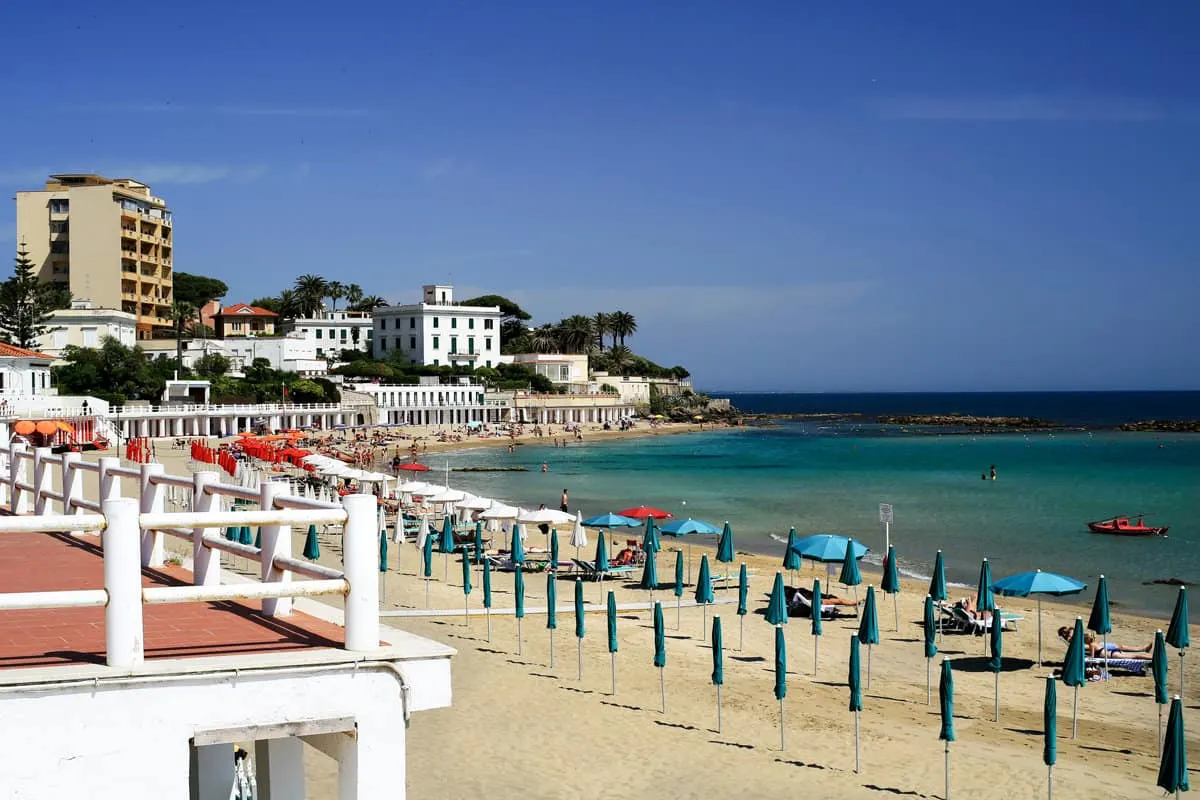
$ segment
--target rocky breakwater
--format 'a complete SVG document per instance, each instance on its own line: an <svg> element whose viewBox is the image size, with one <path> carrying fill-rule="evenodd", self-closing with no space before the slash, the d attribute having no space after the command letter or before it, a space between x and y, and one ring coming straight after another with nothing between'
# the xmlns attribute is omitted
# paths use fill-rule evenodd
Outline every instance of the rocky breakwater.
<svg viewBox="0 0 1200 800"><path fill-rule="evenodd" d="M1020 431L1049 431L1062 430L1062 426L1052 421L1029 417L1002 417L947 414L943 415L886 415L877 417L876 422L881 425L891 425L905 427L930 427L964 429L968 432L977 433Z"/></svg>
<svg viewBox="0 0 1200 800"><path fill-rule="evenodd" d="M1118 428L1123 431L1161 432L1182 433L1200 433L1200 420L1149 420L1123 424Z"/></svg>

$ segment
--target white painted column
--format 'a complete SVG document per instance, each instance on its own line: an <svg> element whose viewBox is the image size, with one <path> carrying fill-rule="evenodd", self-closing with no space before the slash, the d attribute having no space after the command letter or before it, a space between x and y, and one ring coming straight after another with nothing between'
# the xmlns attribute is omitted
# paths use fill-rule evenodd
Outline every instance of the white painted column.
<svg viewBox="0 0 1200 800"><path fill-rule="evenodd" d="M205 545L202 538L207 529L203 528L194 528L192 533L193 553L193 571L194 585L212 586L220 584L220 552ZM204 513L219 509L219 498L205 491L205 487L219 482L220 474L215 471L200 471L193 474L192 512Z"/></svg>
<svg viewBox="0 0 1200 800"><path fill-rule="evenodd" d="M166 473L164 465L156 463L147 463L140 466L139 488L141 513L157 514L164 511L165 492L162 485L153 483L149 478ZM143 566L158 567L163 566L163 544L161 532L148 530L141 533L141 562Z"/></svg>
<svg viewBox="0 0 1200 800"><path fill-rule="evenodd" d="M259 800L305 800L305 775L303 759L304 742L300 738L289 737L256 741L254 749L255 770Z"/></svg>
<svg viewBox="0 0 1200 800"><path fill-rule="evenodd" d="M378 533L376 529L377 501L373 494L354 494L343 497L342 502L348 515L343 534L343 569L350 587L345 602L345 649L353 651L372 651L378 648L379 640Z"/></svg>
<svg viewBox="0 0 1200 800"><path fill-rule="evenodd" d="M105 608L105 633L106 661L109 667L130 669L141 664L144 659L143 641L141 560L138 553L139 543L138 503L133 497L104 501L101 509L108 523L102 534L104 587L108 593L108 602Z"/></svg>
<svg viewBox="0 0 1200 800"><path fill-rule="evenodd" d="M191 748L190 800L229 800L232 795L234 762L232 744L214 744Z"/></svg>
<svg viewBox="0 0 1200 800"><path fill-rule="evenodd" d="M120 467L120 457L106 456L98 458L99 474L99 502L117 498L121 496L121 485L119 476L110 473L112 469Z"/></svg>
<svg viewBox="0 0 1200 800"><path fill-rule="evenodd" d="M45 493L52 490L52 483L53 475L51 469L52 465L45 460L52 455L51 449L46 447L39 447L34 449L34 496L33 501L35 514L41 516L47 513L50 499Z"/></svg>
<svg viewBox="0 0 1200 800"><path fill-rule="evenodd" d="M79 515L83 513L84 509L73 504L83 498L83 473L78 467L82 460L81 452L64 452L62 456L63 462L62 482L63 504L63 515ZM77 530L70 533L74 536L80 536L83 531Z"/></svg>
<svg viewBox="0 0 1200 800"><path fill-rule="evenodd" d="M279 569L274 564L274 559L279 556L291 557L292 553L291 526L273 525L260 526L261 538L260 575L263 583L274 582L291 582L291 571ZM288 486L287 481L264 481L260 487L260 509L265 510L274 510L274 497L286 493ZM292 599L287 597L265 598L261 601L261 612L266 616L288 616L292 609Z"/></svg>
<svg viewBox="0 0 1200 800"><path fill-rule="evenodd" d="M9 475L10 489L10 507L13 514L24 514L29 512L29 493L19 489L17 484L27 482L28 478L28 465L27 460L24 456L28 453L28 446L23 442L14 442L10 447L10 471Z"/></svg>

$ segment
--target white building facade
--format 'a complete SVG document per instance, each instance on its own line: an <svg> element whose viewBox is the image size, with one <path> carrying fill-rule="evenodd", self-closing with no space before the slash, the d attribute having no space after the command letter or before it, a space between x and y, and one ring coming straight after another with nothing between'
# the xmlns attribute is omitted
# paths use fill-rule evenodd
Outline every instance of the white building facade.
<svg viewBox="0 0 1200 800"><path fill-rule="evenodd" d="M230 374L239 375L258 358L265 358L273 369L297 373L305 377L321 377L328 373L328 365L325 359L318 356L312 343L299 335L290 334L282 336L229 338L223 339L193 339L184 344L182 363L186 368L194 368L196 361L205 355L218 354L230 360ZM174 340L156 340L151 342L143 342L142 346L152 357L173 359L176 353Z"/></svg>
<svg viewBox="0 0 1200 800"><path fill-rule="evenodd" d="M326 311L313 318L297 318L292 324L292 334L301 336L312 346L317 358L336 359L342 350L358 350L371 354L374 335L374 321L372 312L336 311Z"/></svg>
<svg viewBox="0 0 1200 800"><path fill-rule="evenodd" d="M509 410L509 401L488 396L484 386L464 379L456 383L443 384L435 377L421 379L422 383L415 385L404 385L373 383L360 383L348 384L354 391L374 398L379 412L379 424L404 425L461 425L474 422L494 424L506 420Z"/></svg>
<svg viewBox="0 0 1200 800"><path fill-rule="evenodd" d="M51 384L50 367L53 357L48 354L22 348L0 342L0 396L9 403L23 397L44 396L52 396L57 393Z"/></svg>
<svg viewBox="0 0 1200 800"><path fill-rule="evenodd" d="M589 363L587 354L533 353L522 353L511 356L511 362L525 367L547 378L556 385L565 387L571 392L584 392L588 391L589 375Z"/></svg>
<svg viewBox="0 0 1200 800"><path fill-rule="evenodd" d="M453 287L446 285L428 285L423 287L423 301L415 304L389 306L375 310L372 352L376 359L387 359L397 352L411 363L429 366L447 366L492 367L500 360L500 326L503 315L498 307L479 307L456 304L453 298Z"/></svg>
<svg viewBox="0 0 1200 800"><path fill-rule="evenodd" d="M38 338L37 348L42 352L59 358L68 346L95 348L102 346L105 339L111 338L130 348L137 343L136 329L138 320L135 314L116 309L95 307L87 300L72 301L70 308L53 311L46 319L47 332Z"/></svg>

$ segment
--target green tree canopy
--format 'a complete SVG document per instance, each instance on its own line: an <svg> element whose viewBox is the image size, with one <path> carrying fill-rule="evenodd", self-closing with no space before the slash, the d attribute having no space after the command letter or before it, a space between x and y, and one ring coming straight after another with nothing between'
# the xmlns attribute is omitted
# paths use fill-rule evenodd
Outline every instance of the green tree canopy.
<svg viewBox="0 0 1200 800"><path fill-rule="evenodd" d="M513 301L500 295L485 295L461 301L460 305L476 307L498 307L506 320L510 319L524 321L530 320L532 316Z"/></svg>
<svg viewBox="0 0 1200 800"><path fill-rule="evenodd" d="M27 349L36 347L38 338L51 330L46 324L47 316L55 310L68 307L71 299L69 291L60 284L41 282L34 271L34 264L23 241L18 247L15 259L14 274L0 285L0 338L9 343Z"/></svg>
<svg viewBox="0 0 1200 800"><path fill-rule="evenodd" d="M160 401L165 385L166 375L152 364L140 347L126 347L112 337L105 339L100 348L67 347L63 354L66 364L55 368L55 374L60 393L97 396L111 403L122 404L129 400ZM174 366L172 359L167 366Z"/></svg>
<svg viewBox="0 0 1200 800"><path fill-rule="evenodd" d="M224 298L229 290L226 283L218 279L176 271L173 279L174 295L177 302L189 303L198 308L210 301Z"/></svg>

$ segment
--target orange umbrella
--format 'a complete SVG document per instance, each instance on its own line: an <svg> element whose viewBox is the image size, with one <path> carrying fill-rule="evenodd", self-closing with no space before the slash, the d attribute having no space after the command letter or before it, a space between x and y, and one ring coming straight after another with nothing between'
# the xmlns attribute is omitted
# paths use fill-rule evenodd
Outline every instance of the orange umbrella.
<svg viewBox="0 0 1200 800"><path fill-rule="evenodd" d="M15 433L22 435L32 434L36 429L35 423L29 420L21 420L16 422L13 429Z"/></svg>
<svg viewBox="0 0 1200 800"><path fill-rule="evenodd" d="M55 423L59 430L66 432L74 432L74 427L69 423L65 421L60 420Z"/></svg>
<svg viewBox="0 0 1200 800"><path fill-rule="evenodd" d="M38 433L46 435L51 435L59 431L57 423L51 420L44 420L37 422L35 428Z"/></svg>

